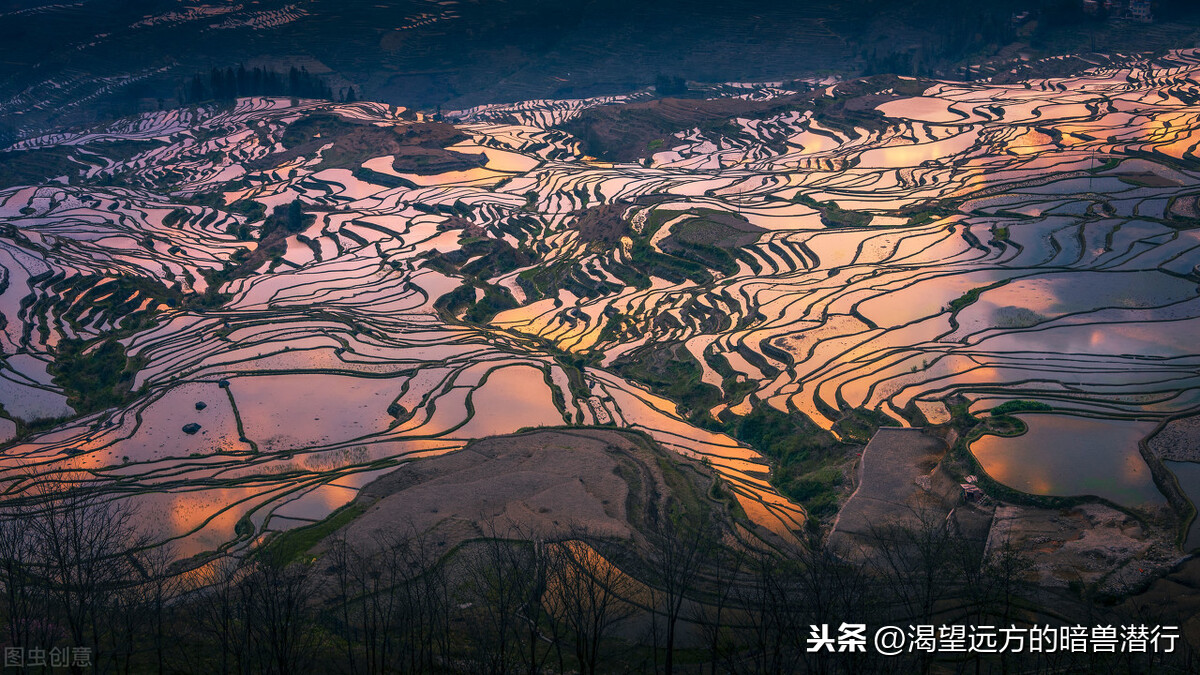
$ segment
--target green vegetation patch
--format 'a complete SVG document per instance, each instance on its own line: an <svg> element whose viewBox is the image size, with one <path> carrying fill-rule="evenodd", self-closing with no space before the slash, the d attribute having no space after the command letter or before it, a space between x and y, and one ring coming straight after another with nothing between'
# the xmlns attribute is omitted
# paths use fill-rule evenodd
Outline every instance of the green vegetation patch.
<svg viewBox="0 0 1200 675"><path fill-rule="evenodd" d="M765 230L751 224L739 215L721 211L697 210L694 217L675 224L672 228L671 234L660 242L660 246L665 253L717 270L726 275L735 274L739 269L735 259L737 250L756 241Z"/></svg>
<svg viewBox="0 0 1200 675"><path fill-rule="evenodd" d="M805 507L816 518L826 518L836 513L844 491L845 471L851 458L850 451L858 443L865 443L880 426L895 423L883 413L859 409L845 411L834 426L850 443L841 442L831 433L822 429L801 413L781 411L761 401L753 399L751 413L741 417L727 412L716 420L708 412L719 403L740 400L755 388L752 382L744 382L742 387L733 375L725 377L725 397L718 388L703 383L701 365L682 343L649 345L622 357L613 364L614 370L623 376L646 385L654 392L678 403L681 411L693 424L714 431L723 432L752 447L768 458L774 466L769 480L783 495ZM724 360L716 357L718 370L730 370Z"/></svg>
<svg viewBox="0 0 1200 675"><path fill-rule="evenodd" d="M694 216L673 226L671 236L667 238L690 244L728 248L750 245L766 230L752 224L739 214L705 209L698 209L693 212Z"/></svg>
<svg viewBox="0 0 1200 675"><path fill-rule="evenodd" d="M285 205L279 205L274 208L271 216L267 218L263 226L260 238L265 239L276 230L282 230L292 234L302 232L315 222L316 218L315 214L306 214L303 210L303 203L297 199Z"/></svg>
<svg viewBox="0 0 1200 675"><path fill-rule="evenodd" d="M1010 400L989 410L992 415L1005 415L1022 412L1045 412L1052 411L1053 407L1040 401L1024 400Z"/></svg>
<svg viewBox="0 0 1200 675"><path fill-rule="evenodd" d="M894 425L895 421L887 415L881 412L864 408L857 408L844 411L832 427L845 439L851 442L865 444L872 438L877 430L882 426Z"/></svg>
<svg viewBox="0 0 1200 675"><path fill-rule="evenodd" d="M74 149L66 147L52 147L38 150L6 152L0 153L0 184L7 186L38 184L62 176L76 176L86 167L70 159Z"/></svg>
<svg viewBox="0 0 1200 675"><path fill-rule="evenodd" d="M452 316L461 316L462 320L472 323L481 324L487 323L499 312L517 307L519 305L506 288L480 282L468 281L451 292L442 296L435 304L436 308ZM478 297L477 289L483 290L483 297Z"/></svg>
<svg viewBox="0 0 1200 675"><path fill-rule="evenodd" d="M314 156L320 149L321 159L319 167L358 170L365 160L385 155L393 156L393 168L403 172L433 174L482 166L485 160L484 155L473 155L447 150L446 147L470 138L452 125L438 122L407 122L393 126L381 127L365 122L354 121L331 113L309 114L293 123L285 130L280 142L287 150L247 163L248 170L258 170L276 167L298 156Z"/></svg>
<svg viewBox="0 0 1200 675"><path fill-rule="evenodd" d="M160 302L174 308L186 304L192 297L184 294L177 285L168 287L156 280L134 276L106 277L88 275L66 279L52 286L53 294L39 298L31 308L32 313L48 312L48 306L54 305L53 313L65 321L77 332L83 332L80 320L92 321L102 317L121 330L138 330L149 326Z"/></svg>
<svg viewBox="0 0 1200 675"><path fill-rule="evenodd" d="M743 131L734 119L764 119L794 111L812 111L823 126L857 137L860 129L877 130L886 127L886 120L875 108L880 103L893 97L877 93L887 88L901 94L918 95L928 86L928 81L905 80L892 76L875 76L840 83L829 97L822 87L764 101L753 101L727 97L704 99L697 93L669 86L667 91L679 91L667 97L591 108L556 127L580 139L585 154L614 161L635 162L668 146L677 132L697 129L705 137L739 138ZM787 145L780 140L767 142L767 146L782 153ZM797 82L797 88L808 89Z"/></svg>
<svg viewBox="0 0 1200 675"><path fill-rule="evenodd" d="M634 232L624 217L629 204L605 204L579 211L575 226L582 240L595 252L607 251L618 245L621 238L628 237L632 242L626 262L614 262L606 267L621 283L601 280L583 270L577 261L560 259L545 265L529 268L520 273L516 280L530 301L557 296L560 289L566 289L578 297L593 298L619 292L625 287L644 289L651 287L651 277L656 276L674 283L711 284L714 280L713 269L727 275L736 273L739 268L735 259L749 257L739 252L740 248L756 240L763 231L738 215L722 211L697 209L688 213L692 216L674 225L671 234L660 242L661 250L649 243L655 234L668 220L681 216L679 211L652 211L642 232ZM481 279L494 277L517 267L488 266L462 270ZM533 254L522 250L521 266L527 266L536 259ZM449 258L454 254L438 254L442 258L457 265L463 262Z"/></svg>
<svg viewBox="0 0 1200 675"><path fill-rule="evenodd" d="M92 165L104 166L101 156L115 163L123 162L143 152L165 145L163 141L139 140L123 140L91 143L87 145L88 155L83 155L76 146L58 146L29 150L0 152L0 185L8 186L41 184L65 175L73 182L79 181L82 172ZM108 175L97 178L93 182L108 183L114 180Z"/></svg>
<svg viewBox="0 0 1200 675"><path fill-rule="evenodd" d="M623 376L650 386L655 391L679 403L684 413L693 418L708 417L708 410L722 401L720 391L714 386L702 382L702 368L690 351L681 343L651 345L624 356L614 363L614 369Z"/></svg>
<svg viewBox="0 0 1200 675"><path fill-rule="evenodd" d="M821 214L822 223L828 227L865 227L869 225L872 219L872 215L856 211L842 209L834 201L820 202L807 195L798 195L794 200L818 210Z"/></svg>
<svg viewBox="0 0 1200 675"><path fill-rule="evenodd" d="M610 247L616 244L622 236L632 235L632 231L624 217L625 211L629 208L628 204L615 203L599 205L579 211L575 226L581 240L590 244L595 244Z"/></svg>
<svg viewBox="0 0 1200 675"><path fill-rule="evenodd" d="M774 468L770 478L772 484L786 497L804 506L810 515L818 519L830 517L836 513L843 490L844 474L843 467L847 462L848 447L802 414L795 412L785 413L763 402L755 400L751 413L741 418L730 416L723 421L724 430L739 440L748 444L772 460Z"/></svg>
<svg viewBox="0 0 1200 675"><path fill-rule="evenodd" d="M260 554L266 560L281 567L300 560L317 544L331 534L345 526L366 512L367 506L355 501L334 512L323 520L312 525L288 530L275 536L265 545Z"/></svg>
<svg viewBox="0 0 1200 675"><path fill-rule="evenodd" d="M139 360L127 358L124 347L120 342L112 338L90 345L79 339L63 339L58 344L54 362L49 367L54 383L63 388L68 398L69 405L82 415L121 405L129 400L134 377L141 365Z"/></svg>
<svg viewBox="0 0 1200 675"><path fill-rule="evenodd" d="M641 236L635 239L630 254L633 269L644 275L644 284L636 284L639 289L649 288L650 284L649 276L657 276L676 284L688 281L701 285L712 283L714 279L706 264L707 260L694 254L690 255L687 248L678 249L679 255L657 251L648 241L657 227L647 227ZM696 251L699 247L692 247L691 251Z"/></svg>
<svg viewBox="0 0 1200 675"><path fill-rule="evenodd" d="M957 312L976 302L983 292L997 288L1007 283L1007 280L1004 280L985 286L973 288L965 292L961 296L950 301L948 307L951 312Z"/></svg>
<svg viewBox="0 0 1200 675"><path fill-rule="evenodd" d="M486 280L493 278L530 264L532 257L527 251L513 247L505 241L480 236L461 240L461 249L445 253L435 251L429 258L426 265L446 274L464 277L464 283L453 291L441 297L435 305L438 309L452 316L459 316L469 322L480 324L489 322L500 311L517 307L517 303L507 288L490 283ZM482 297L476 290L482 290Z"/></svg>

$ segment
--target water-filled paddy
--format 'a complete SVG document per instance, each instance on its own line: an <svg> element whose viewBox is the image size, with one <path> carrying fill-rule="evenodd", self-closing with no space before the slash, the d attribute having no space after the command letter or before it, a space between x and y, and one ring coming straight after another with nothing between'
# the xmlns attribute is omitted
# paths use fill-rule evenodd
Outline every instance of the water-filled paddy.
<svg viewBox="0 0 1200 675"><path fill-rule="evenodd" d="M972 444L971 450L987 474L1009 487L1034 494L1060 496L1095 495L1128 507L1163 503L1165 499L1158 490L1148 467L1139 452L1138 442L1155 428L1152 422L1109 420L1049 414L1023 414L1018 416L1029 428L1025 434L1013 437L984 436Z"/></svg>
<svg viewBox="0 0 1200 675"><path fill-rule="evenodd" d="M554 404L550 387L545 383L543 370L525 366L512 366L491 371L483 385L472 393L470 401L474 414L463 428L455 430L454 435L464 437L479 437L514 432L523 427L554 426L564 424L563 416Z"/></svg>
<svg viewBox="0 0 1200 675"><path fill-rule="evenodd" d="M1175 477L1185 497L1192 502L1194 508L1200 501L1200 462L1163 461L1165 466ZM1191 551L1200 546L1200 518L1193 518L1185 537L1183 547L1185 551Z"/></svg>
<svg viewBox="0 0 1200 675"><path fill-rule="evenodd" d="M371 378L305 373L300 374L251 376L233 379L229 387L243 421L247 436L257 442L265 450L284 451L308 446L337 443L385 430L393 419L386 410L400 389L399 383L389 378Z"/></svg>
<svg viewBox="0 0 1200 675"><path fill-rule="evenodd" d="M720 401L713 410L750 413L756 400L809 416L818 427L833 429L845 406L863 406L909 425L902 412L913 400L934 424L948 420L943 398L961 394L976 414L1018 396L1113 420L1025 414L1031 431L1020 439L983 438L973 448L997 480L1041 494L1100 494L1123 504L1162 503L1135 448L1149 420L1200 408L1197 346L1199 236L1193 228L1200 174L1161 156L1180 157L1200 126L1177 87L1200 70L1200 56L1174 54L1167 76L1157 64L1133 63L1121 78L1106 70L1025 86L932 82L920 97L872 93L884 123L851 130L798 110L675 132L647 162L595 161L553 123L614 98L488 106L448 114L471 139L457 150L488 155L484 168L417 175L395 170L392 157L365 157L355 167L322 169L315 154L267 164L288 125L312 112L392 126L411 123L386 107L247 98L232 112L200 111L186 124L166 113L149 114L135 125L43 139L37 145L159 137L153 153L110 166L78 154L87 181L0 188L0 213L24 238L0 236L3 413L24 420L66 411L65 392L40 369L67 337L97 344L117 328L136 366L130 398L5 449L6 467L25 462L86 469L142 492L167 533L182 534L216 518L186 541L189 554L231 540L237 520L274 531L321 518L387 461L454 451L473 438L533 426L596 420L644 430L674 451L710 458L751 515L780 532L803 521L802 511L772 491L761 457L729 436L697 428L673 402L613 373L616 365L649 359L663 346L691 352L698 381L723 391L728 382L746 397ZM675 255L680 226L703 208L763 229L753 241ZM269 209L297 200L314 220L263 252L263 226L230 206L245 199ZM580 215L600 204L616 214L603 232L583 233ZM230 299L210 304L180 301L211 282ZM153 501L154 486L168 480L197 489ZM253 267L223 280L212 274L252 254ZM221 210L179 197L209 192L226 196ZM367 461L342 461L337 453L362 447ZM0 439L17 425L0 419Z"/></svg>

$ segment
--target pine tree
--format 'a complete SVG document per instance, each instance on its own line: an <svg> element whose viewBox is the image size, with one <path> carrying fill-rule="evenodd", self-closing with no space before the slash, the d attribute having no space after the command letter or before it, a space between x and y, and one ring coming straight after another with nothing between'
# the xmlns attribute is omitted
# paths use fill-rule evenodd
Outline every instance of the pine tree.
<svg viewBox="0 0 1200 675"><path fill-rule="evenodd" d="M244 64L239 64L236 81L237 81L237 96L249 96L253 94L253 91L250 86L249 76Z"/></svg>
<svg viewBox="0 0 1200 675"><path fill-rule="evenodd" d="M300 232L303 228L303 214L301 201L297 199L292 201L288 206L287 217L287 229L292 232Z"/></svg>
<svg viewBox="0 0 1200 675"><path fill-rule="evenodd" d="M190 103L196 103L205 100L205 89L203 81L200 75L196 73L193 77L190 88Z"/></svg>

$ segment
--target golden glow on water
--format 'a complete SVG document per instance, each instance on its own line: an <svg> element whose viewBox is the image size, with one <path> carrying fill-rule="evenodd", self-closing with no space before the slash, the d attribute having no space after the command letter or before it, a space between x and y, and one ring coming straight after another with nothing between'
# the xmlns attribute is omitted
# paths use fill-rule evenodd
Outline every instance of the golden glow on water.
<svg viewBox="0 0 1200 675"><path fill-rule="evenodd" d="M1161 504L1166 500L1158 491L1149 470L1139 452L1137 443L1156 426L1151 422L1118 421L1046 414L1024 414L1018 416L1030 427L1026 434L1014 437L985 436L973 443L970 448L987 474L998 481L1015 489L1036 494L1065 496L1080 495L1097 495L1126 506L1135 507L1146 503Z"/></svg>
<svg viewBox="0 0 1200 675"><path fill-rule="evenodd" d="M126 339L142 367L132 385L152 395L7 448L1 460L7 468L64 469L135 485L147 519L173 535L200 529L177 544L189 554L229 542L238 521L253 510L254 537L319 518L346 502L374 471L369 462L440 454L480 437L535 426L604 420L648 433L673 452L709 459L752 519L785 536L805 520L802 511L770 488L765 459L726 435L696 428L674 403L614 374L614 363L652 357L640 348L679 344L692 351L704 384L750 392L717 406L749 414L756 400L805 414L828 430L848 405L892 414L914 400L944 420L943 395L963 393L977 413L1012 396L1054 401L1055 407L1129 416L1174 413L1195 405L1194 344L1200 321L1193 306L1196 235L1178 223L1194 220L1193 176L1154 156L1184 157L1197 136L1197 115L1176 88L1200 69L1200 58L1190 54L1186 71L1108 70L1020 85L939 82L917 97L877 93L883 124L853 129L822 125L809 110L729 123L723 139L696 128L668 138L649 166L587 158L554 128L592 102L530 102L459 117L469 138L453 149L487 156L485 167L423 176L397 172L392 157L370 157L361 166L394 178L373 186L356 167L322 168L311 155L247 175L244 189L225 193L226 204L251 197L269 209L300 198L317 217L313 225L282 239L284 255L223 286L233 299L220 308L170 307L143 291L149 327ZM205 220L199 204L184 204L193 217L164 230L175 196L112 195L91 186L57 185L17 190L0 202L0 209L41 251L57 244L79 270L106 278L86 298L62 296L67 307L119 301L114 271L195 284L256 243L233 237L230 222ZM1135 445L1147 423L1026 415L1032 430L1020 439L983 438L973 449L989 472L1002 482L1040 494L1103 493L1126 504L1156 499ZM265 136L313 110L385 125L397 121L382 107L246 99L203 135L231 150L228 162L197 158L175 141L157 149L164 161L130 169L152 187L167 164L197 189L225 185L240 157L262 157ZM691 210L745 220L758 228L729 249L733 262L702 282L659 269L630 284L640 217L666 224L645 244L662 251ZM516 303L483 326L441 314L436 301L463 286L462 268L473 256L463 234L507 242L534 255L490 282L511 289ZM90 339L112 327L47 317L49 336L21 315L21 299L0 290L6 355L30 333L27 354L51 354L70 329ZM578 213L598 203L631 205L625 245L581 242ZM25 286L37 265L4 248L11 288ZM65 400L52 383L39 382L37 411ZM166 480L205 490L156 493ZM549 265L554 282L528 286ZM181 434L189 421L203 425L198 434Z"/></svg>

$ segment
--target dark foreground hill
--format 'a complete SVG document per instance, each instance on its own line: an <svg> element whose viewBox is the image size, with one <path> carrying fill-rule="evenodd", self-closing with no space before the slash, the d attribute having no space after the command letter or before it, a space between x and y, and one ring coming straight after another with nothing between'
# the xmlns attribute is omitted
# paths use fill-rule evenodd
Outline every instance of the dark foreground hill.
<svg viewBox="0 0 1200 675"><path fill-rule="evenodd" d="M0 5L0 135L8 137L173 105L192 98L192 77L243 65L280 73L285 81L291 68L308 70L338 99L353 91L361 98L429 109L541 98L568 98L625 92L663 82L769 81L832 74L852 75L880 73L961 75L962 65L1011 60L1024 53L1153 51L1195 43L1195 4L1184 0L1160 0L1154 25L1084 16L1076 3L1053 0L992 0L981 3L899 0L755 2L593 0L567 3L548 0L486 0L479 2L415 0L382 3L360 0L264 0L260 2L203 4L178 0L92 0L70 3L25 0ZM296 93L263 89L235 95Z"/></svg>

